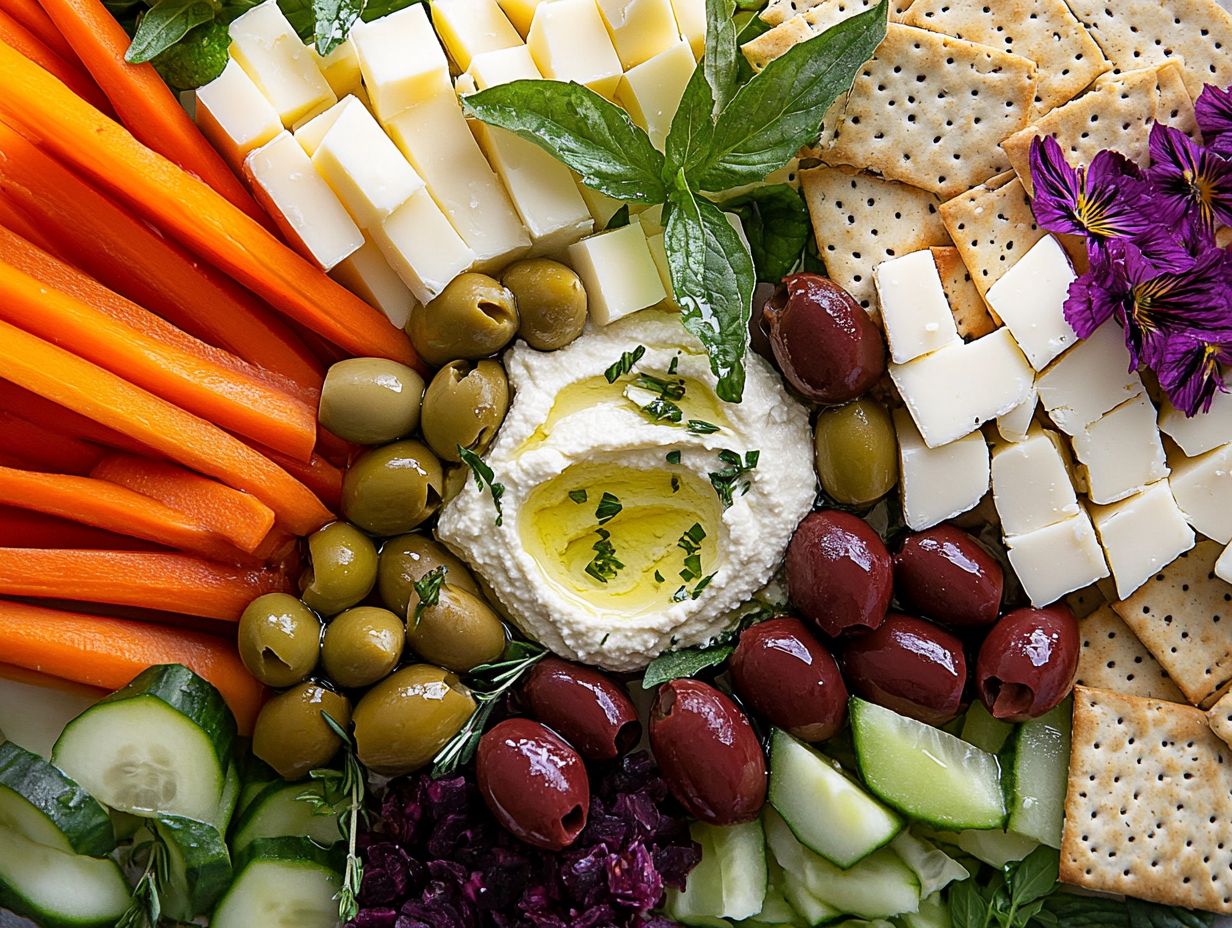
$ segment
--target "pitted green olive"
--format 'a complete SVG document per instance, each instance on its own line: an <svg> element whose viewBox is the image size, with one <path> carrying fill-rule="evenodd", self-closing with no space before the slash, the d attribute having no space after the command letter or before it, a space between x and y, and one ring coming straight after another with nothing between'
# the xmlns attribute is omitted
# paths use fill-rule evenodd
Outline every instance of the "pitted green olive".
<svg viewBox="0 0 1232 928"><path fill-rule="evenodd" d="M427 446L418 441L406 440L369 451L355 461L346 474L343 486L342 511L347 518L366 531L379 536L391 536L411 531L435 513L441 504L444 476L440 462Z"/></svg>
<svg viewBox="0 0 1232 928"><path fill-rule="evenodd" d="M446 582L440 587L436 604L419 609L420 599L414 592L411 597L407 625L407 643L419 656L456 672L466 672L481 664L495 660L504 650L506 642L505 628L498 616L479 596Z"/></svg>
<svg viewBox="0 0 1232 928"><path fill-rule="evenodd" d="M893 423L886 408L875 400L866 397L843 406L824 410L819 414L815 429L816 466L823 488L837 502L850 505L864 505L878 500L896 485L898 477L898 447Z"/></svg>
<svg viewBox="0 0 1232 928"><path fill-rule="evenodd" d="M377 554L375 545L370 538L353 525L346 522L335 522L321 529L308 538L310 565L300 577L301 597L306 605L325 616L332 616L362 601L372 589L375 583L377 570Z"/></svg>
<svg viewBox="0 0 1232 928"><path fill-rule="evenodd" d="M312 682L301 684L269 700L261 710L254 726L252 748L255 756L269 765L284 779L295 780L305 776L309 771L329 765L342 743L321 716L323 711L345 729L351 721L351 707L346 697Z"/></svg>
<svg viewBox="0 0 1232 928"><path fill-rule="evenodd" d="M467 482L473 474L467 465L458 465L447 469L445 475L445 491L443 495L443 502L447 504L459 495L465 487Z"/></svg>
<svg viewBox="0 0 1232 928"><path fill-rule="evenodd" d="M515 295L520 319L518 334L533 348L545 351L559 349L576 339L582 332L587 316L587 294L578 275L568 267L556 261L540 258L516 262L504 272L500 281Z"/></svg>
<svg viewBox="0 0 1232 928"><path fill-rule="evenodd" d="M486 360L472 364L464 361L454 361L437 371L426 392L423 405L422 430L425 440L442 459L456 463L462 460L457 450L459 445L481 455L488 449L509 408L510 396L508 381L503 367L498 361Z"/></svg>
<svg viewBox="0 0 1232 928"><path fill-rule="evenodd" d="M322 387L319 409L319 420L321 425L342 439L363 445L377 445L396 440L412 433L418 427L424 380L416 371L400 363L380 358L351 358L330 366Z"/></svg>
<svg viewBox="0 0 1232 928"><path fill-rule="evenodd" d="M505 347L517 334L519 319L516 301L512 293L493 278L480 273L465 273L454 279L437 298L426 305L414 307L407 328L407 332L417 352L428 363L437 367L458 359L477 359L492 356Z"/></svg>
<svg viewBox="0 0 1232 928"><path fill-rule="evenodd" d="M326 628L321 647L322 666L329 679L339 686L349 688L368 686L382 679L392 672L401 656L405 639L405 626L399 617L388 610L375 607L360 606L348 610L337 616Z"/></svg>
<svg viewBox="0 0 1232 928"><path fill-rule="evenodd" d="M321 623L316 614L298 599L285 593L271 593L255 598L244 611L238 624L238 651L245 665L255 678L265 685L278 688L291 686L305 679L316 668L320 650Z"/></svg>
<svg viewBox="0 0 1232 928"><path fill-rule="evenodd" d="M449 584L478 595L480 589L466 564L429 536L422 534L407 534L387 541L381 549L378 571L378 587L382 600L389 609L401 617L408 615L409 604L414 594L414 583L432 570L442 566L446 568L446 579Z"/></svg>
<svg viewBox="0 0 1232 928"><path fill-rule="evenodd" d="M358 703L354 715L354 735L359 759L370 771L389 776L406 774L425 766L442 747L461 729L475 709L474 699L454 674L428 664L415 664L398 671L369 690Z"/></svg>

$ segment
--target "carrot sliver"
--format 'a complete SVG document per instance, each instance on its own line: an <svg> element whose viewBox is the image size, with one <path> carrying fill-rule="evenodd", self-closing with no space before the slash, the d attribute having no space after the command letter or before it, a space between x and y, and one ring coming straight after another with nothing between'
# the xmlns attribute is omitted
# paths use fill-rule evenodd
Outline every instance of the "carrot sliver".
<svg viewBox="0 0 1232 928"><path fill-rule="evenodd" d="M268 451L269 456L272 460L313 491L322 502L335 512L340 512L344 472L316 453L307 463L290 458L276 451ZM258 449L265 453L264 449Z"/></svg>
<svg viewBox="0 0 1232 928"><path fill-rule="evenodd" d="M66 59L50 47L4 10L0 8L0 41L62 82L85 104L102 112L111 112L106 98L90 77L78 64Z"/></svg>
<svg viewBox="0 0 1232 928"><path fill-rule="evenodd" d="M0 191L0 227L34 245L48 254L55 254L55 247L51 242L30 220L21 209Z"/></svg>
<svg viewBox="0 0 1232 928"><path fill-rule="evenodd" d="M8 459L20 462L24 465L57 472L75 474L89 473L104 456L103 450L72 437L66 436L0 408L0 453Z"/></svg>
<svg viewBox="0 0 1232 928"><path fill-rule="evenodd" d="M119 450L138 455L149 455L149 449L131 438L44 398L6 380L0 379L0 411L7 411L29 422L36 423L42 428L57 435L56 442L69 438L97 446L105 453L110 449ZM42 468L55 471L59 468Z"/></svg>
<svg viewBox="0 0 1232 928"><path fill-rule="evenodd" d="M149 551L161 550L160 546L128 536L47 515L13 507L0 506L0 541L35 548L63 548Z"/></svg>
<svg viewBox="0 0 1232 928"><path fill-rule="evenodd" d="M0 10L7 13L54 51L67 61L79 64L76 54L36 0L0 0Z"/></svg>

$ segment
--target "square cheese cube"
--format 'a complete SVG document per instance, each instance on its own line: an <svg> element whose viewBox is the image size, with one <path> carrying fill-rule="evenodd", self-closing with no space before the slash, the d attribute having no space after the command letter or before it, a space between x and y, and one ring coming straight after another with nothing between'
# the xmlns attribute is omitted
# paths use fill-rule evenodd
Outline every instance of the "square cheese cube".
<svg viewBox="0 0 1232 928"><path fill-rule="evenodd" d="M314 54L300 39L274 0L266 0L233 20L228 29L231 41L230 55L243 69L273 106L284 126L289 127L308 115L322 110L336 102L336 95L317 66Z"/></svg>
<svg viewBox="0 0 1232 928"><path fill-rule="evenodd" d="M1209 411L1188 417L1166 400L1160 412L1159 425L1161 431L1170 436L1187 456L1195 457L1222 445L1232 443L1232 393L1215 392Z"/></svg>
<svg viewBox="0 0 1232 928"><path fill-rule="evenodd" d="M640 223L633 222L626 226L595 235L576 243L569 248L569 259L586 288L591 318L599 325L607 325L635 312L654 306L668 296Z"/></svg>
<svg viewBox="0 0 1232 928"><path fill-rule="evenodd" d="M474 253L466 245L427 190L421 190L370 232L372 239L385 259L419 302L427 305L456 277L468 269L474 261Z"/></svg>
<svg viewBox="0 0 1232 928"><path fill-rule="evenodd" d="M985 299L1010 330L1023 352L1036 370L1041 370L1078 340L1076 334L1065 318L1064 305L1070 284L1077 278L1066 252L1053 236L1045 235L989 289Z"/></svg>
<svg viewBox="0 0 1232 928"><path fill-rule="evenodd" d="M1156 410L1147 396L1141 395L1116 408L1089 425L1073 438L1074 451L1083 468L1089 496L1094 503L1108 504L1121 500L1166 477L1169 472L1165 454L1156 424Z"/></svg>
<svg viewBox="0 0 1232 928"><path fill-rule="evenodd" d="M1229 545L1224 551L1216 563L1214 570L1216 576L1228 583L1232 585L1232 545Z"/></svg>
<svg viewBox="0 0 1232 928"><path fill-rule="evenodd" d="M560 81L575 81L608 98L613 97L622 75L621 64L594 0L551 0L537 6L527 39L527 43L538 68L544 77Z"/></svg>
<svg viewBox="0 0 1232 928"><path fill-rule="evenodd" d="M689 42L695 58L700 61L704 53L706 29L706 0L671 0L679 29L683 37Z"/></svg>
<svg viewBox="0 0 1232 928"><path fill-rule="evenodd" d="M354 96L349 96L333 106L303 123L294 130L294 137L311 159L326 135L340 116L344 113L349 105L348 100L358 102Z"/></svg>
<svg viewBox="0 0 1232 928"><path fill-rule="evenodd" d="M1137 494L1115 504L1093 509L1093 520L1116 583L1117 596L1123 601L1149 579L1195 544L1195 536L1174 499L1167 480L1162 480Z"/></svg>
<svg viewBox="0 0 1232 928"><path fill-rule="evenodd" d="M478 88L476 85L474 78L469 71L458 76L454 82L454 90L458 97L461 98L477 92Z"/></svg>
<svg viewBox="0 0 1232 928"><path fill-rule="evenodd" d="M386 260L375 242L367 240L363 246L335 267L330 274L334 279L370 305L384 313L394 326L401 329L407 325L415 300L411 292Z"/></svg>
<svg viewBox="0 0 1232 928"><path fill-rule="evenodd" d="M341 98L359 89L363 83L359 60L353 43L348 37L326 56L320 56L313 45L309 44L309 49L319 69L337 97Z"/></svg>
<svg viewBox="0 0 1232 928"><path fill-rule="evenodd" d="M520 35L524 38L528 35L533 19L536 8L546 0L498 0L499 5Z"/></svg>
<svg viewBox="0 0 1232 928"><path fill-rule="evenodd" d="M595 223L595 228L599 230L606 230L613 217L623 208L629 205L631 212L634 211L634 206L615 199L582 183L576 174L574 179Z"/></svg>
<svg viewBox="0 0 1232 928"><path fill-rule="evenodd" d="M474 56L480 53L523 45L522 38L495 0L431 0L432 21L448 52L460 69L467 70Z"/></svg>
<svg viewBox="0 0 1232 928"><path fill-rule="evenodd" d="M1213 540L1226 544L1232 541L1232 443L1197 457L1175 462L1171 485L1174 497L1192 527Z"/></svg>
<svg viewBox="0 0 1232 928"><path fill-rule="evenodd" d="M876 266L874 274L884 324L893 361L901 365L943 347L962 343L933 257L928 248L885 261Z"/></svg>
<svg viewBox="0 0 1232 928"><path fill-rule="evenodd" d="M422 4L416 4L367 23L357 23L350 34L359 58L363 79L377 117L383 123L413 105L446 93L452 94L448 61Z"/></svg>
<svg viewBox="0 0 1232 928"><path fill-rule="evenodd" d="M674 300L674 289L671 281L670 268L666 253L664 233L660 231L647 237L647 242L666 294L664 301L659 305L667 311L679 311L679 307Z"/></svg>
<svg viewBox="0 0 1232 928"><path fill-rule="evenodd" d="M616 101L628 112L634 123L646 130L656 148L663 150L672 120L678 108L686 86L696 66L691 50L686 42L679 41L653 57L627 71L621 80L616 93Z"/></svg>
<svg viewBox="0 0 1232 928"><path fill-rule="evenodd" d="M671 0L597 0L598 6L623 68L627 71L663 52L679 41L680 36Z"/></svg>
<svg viewBox="0 0 1232 928"><path fill-rule="evenodd" d="M273 139L283 128L279 114L258 87L234 59L228 61L219 77L196 90L196 122L204 134L234 168L239 169L248 153Z"/></svg>
<svg viewBox="0 0 1232 928"><path fill-rule="evenodd" d="M1044 408L1058 428L1072 436L1107 412L1142 393L1144 388L1138 373L1129 370L1129 356L1124 344L1122 330L1115 320L1110 320L1055 362L1037 378L1037 385Z"/></svg>
<svg viewBox="0 0 1232 928"><path fill-rule="evenodd" d="M925 443L910 416L902 409L895 411L894 418L899 445L902 508L907 526L917 531L932 527L976 507L988 491L990 482L990 464L988 447L981 434L974 433L940 448L931 448Z"/></svg>
<svg viewBox="0 0 1232 928"><path fill-rule="evenodd" d="M1006 536L1024 535L1068 519L1079 513L1079 503L1071 481L1069 467L1060 438L1053 432L1035 430L1025 442L998 446L992 453L991 473L994 502Z"/></svg>
<svg viewBox="0 0 1232 928"><path fill-rule="evenodd" d="M519 80L539 79L542 77L528 47L524 45L486 52L476 55L472 60L468 72L474 80L475 86L479 90Z"/></svg>
<svg viewBox="0 0 1232 928"><path fill-rule="evenodd" d="M1085 588L1109 575L1109 570L1090 517L1081 509L1078 514L1068 519L1025 535L1007 539L1009 560L1031 603L1037 607L1049 606L1069 593Z"/></svg>
<svg viewBox="0 0 1232 928"><path fill-rule="evenodd" d="M1002 439L1009 442L1019 442L1024 441L1028 438L1034 419L1035 412L1039 404L1038 391L1033 385L1026 399L1012 410L997 419L997 430Z"/></svg>
<svg viewBox="0 0 1232 928"><path fill-rule="evenodd" d="M890 364L889 372L904 402L929 447L939 447L968 435L983 423L1006 413L1023 403L1032 389L1034 373L1008 331L1003 327L971 343L951 345L904 364Z"/></svg>

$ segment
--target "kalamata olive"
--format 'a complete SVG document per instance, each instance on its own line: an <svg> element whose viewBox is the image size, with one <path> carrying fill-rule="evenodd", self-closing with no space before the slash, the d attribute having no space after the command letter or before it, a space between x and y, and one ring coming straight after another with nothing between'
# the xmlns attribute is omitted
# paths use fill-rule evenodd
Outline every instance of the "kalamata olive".
<svg viewBox="0 0 1232 928"><path fill-rule="evenodd" d="M977 688L980 699L995 718L1009 722L1023 722L1044 714L1060 703L1071 691L1075 680L1080 652L1080 634L1077 620L1067 605L1057 604L1044 609L1024 608L1008 613L990 631L979 652L977 663Z"/></svg>
<svg viewBox="0 0 1232 928"><path fill-rule="evenodd" d="M843 667L848 685L857 696L933 725L940 725L955 718L962 709L962 699L967 680L967 666L962 643L956 636L927 621L891 613L878 629L847 641L842 655Z"/></svg>
<svg viewBox="0 0 1232 928"><path fill-rule="evenodd" d="M884 340L865 310L844 290L829 279L809 272L788 276L764 309L763 319L779 368L790 384L810 401L829 404L844 403L860 396L874 385L886 371Z"/></svg>
<svg viewBox="0 0 1232 928"><path fill-rule="evenodd" d="M523 695L533 716L566 738L585 758L592 760L612 760L630 751L641 737L635 706L624 689L605 675L591 668L550 657L539 662L529 675L523 687Z"/></svg>
<svg viewBox="0 0 1232 928"><path fill-rule="evenodd" d="M909 535L894 558L894 581L899 598L912 610L941 623L960 629L988 626L996 622L1000 609L1004 585L1004 573L1000 564L972 536L950 525L941 525Z"/></svg>
<svg viewBox="0 0 1232 928"><path fill-rule="evenodd" d="M766 763L760 744L747 718L731 699L707 683L691 679L677 679L661 685L651 710L649 732L651 747L671 792L693 816L711 824L726 825L753 820L764 804L766 792Z"/></svg>
<svg viewBox="0 0 1232 928"><path fill-rule="evenodd" d="M519 839L546 850L561 850L574 842L586 824L590 793L588 776L582 758L569 744L543 725L528 719L515 718L500 723L481 737L476 756L476 773L479 790L489 808L502 826Z"/></svg>
<svg viewBox="0 0 1232 928"><path fill-rule="evenodd" d="M759 283L755 288L749 325L751 349L771 363L775 363L773 349L764 322L764 308L773 296L777 289L773 284Z"/></svg>
<svg viewBox="0 0 1232 928"><path fill-rule="evenodd" d="M799 619L780 616L761 623L744 631L729 664L736 691L741 699L773 724L806 741L821 742L835 735L845 722L848 693L837 664L831 654L808 630Z"/></svg>
<svg viewBox="0 0 1232 928"><path fill-rule="evenodd" d="M835 637L851 629L876 629L885 618L892 596L892 564L890 555L879 535L863 519L840 511L830 510L810 514L799 525L786 553L786 574L790 598L802 613L826 634Z"/></svg>

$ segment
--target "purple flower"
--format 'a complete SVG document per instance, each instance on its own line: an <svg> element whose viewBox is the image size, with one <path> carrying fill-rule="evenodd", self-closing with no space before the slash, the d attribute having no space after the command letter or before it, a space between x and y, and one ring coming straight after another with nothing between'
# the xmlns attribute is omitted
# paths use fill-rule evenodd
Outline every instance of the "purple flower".
<svg viewBox="0 0 1232 928"><path fill-rule="evenodd" d="M1182 222L1197 222L1212 230L1216 223L1232 224L1232 164L1195 142L1178 129L1155 123L1150 134L1150 153L1152 161L1147 177L1155 194L1152 200L1152 210L1161 221L1174 226Z"/></svg>
<svg viewBox="0 0 1232 928"><path fill-rule="evenodd" d="M1201 93L1195 103L1195 108L1198 124L1208 145L1217 153L1225 155L1232 155L1232 88L1221 90L1208 84Z"/></svg>
<svg viewBox="0 0 1232 928"><path fill-rule="evenodd" d="M1054 233L1084 235L1094 239L1134 238L1148 232L1152 226L1148 205L1148 191L1136 166L1114 151L1100 151L1087 169L1070 167L1058 143L1052 137L1037 137L1031 144L1030 161L1034 193L1033 210L1040 226Z"/></svg>
<svg viewBox="0 0 1232 928"><path fill-rule="evenodd" d="M1216 391L1228 392L1220 366L1232 363L1232 343L1218 344L1188 333L1181 333L1170 337L1165 342L1162 362L1158 369L1160 383L1175 406L1189 416L1208 411Z"/></svg>

